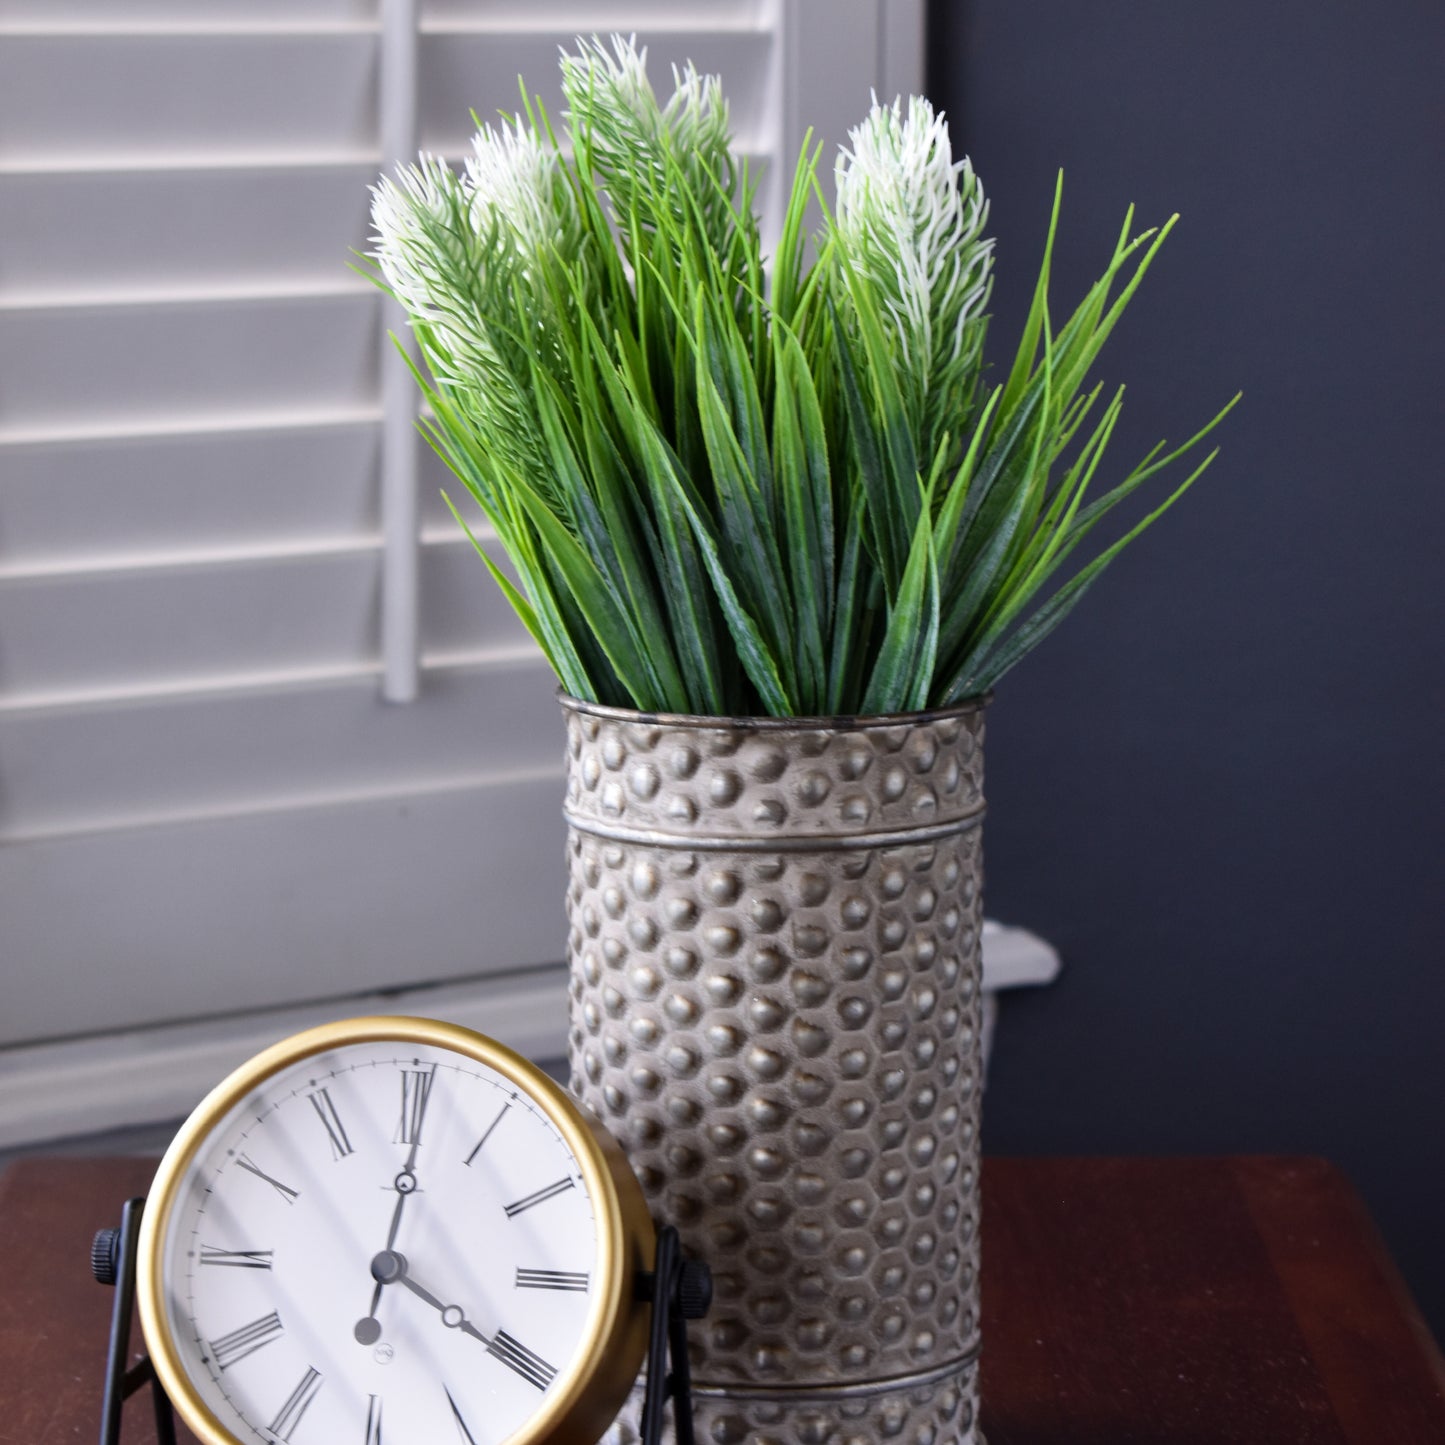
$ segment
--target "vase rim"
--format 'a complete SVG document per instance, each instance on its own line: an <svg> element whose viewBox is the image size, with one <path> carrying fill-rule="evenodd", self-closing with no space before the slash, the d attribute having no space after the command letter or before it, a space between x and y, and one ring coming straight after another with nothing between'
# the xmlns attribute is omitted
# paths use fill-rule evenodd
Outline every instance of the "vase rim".
<svg viewBox="0 0 1445 1445"><path fill-rule="evenodd" d="M853 731L914 726L984 711L992 701L992 691L949 706L904 713L874 715L852 714L806 716L738 715L700 715L647 711L601 704L579 699L558 687L555 695L564 709L582 714L623 722L703 729L746 729L758 731L834 730Z"/></svg>

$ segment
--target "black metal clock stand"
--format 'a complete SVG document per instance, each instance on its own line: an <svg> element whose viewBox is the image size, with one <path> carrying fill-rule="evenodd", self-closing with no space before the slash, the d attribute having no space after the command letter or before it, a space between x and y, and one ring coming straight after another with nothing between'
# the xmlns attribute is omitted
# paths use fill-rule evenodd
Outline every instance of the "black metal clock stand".
<svg viewBox="0 0 1445 1445"><path fill-rule="evenodd" d="M654 1273L639 1280L640 1289L652 1302L650 1338L647 1360L647 1379L641 1423L641 1445L660 1445L664 1407L668 1397L674 1400L674 1428L676 1445L694 1445L693 1412L685 1322L705 1316L712 1299L712 1278L705 1262L683 1258L677 1230L668 1224L658 1231Z"/></svg>
<svg viewBox="0 0 1445 1445"><path fill-rule="evenodd" d="M91 1251L92 1272L99 1283L116 1286L104 1383L100 1445L119 1445L123 1401L147 1382L151 1383L158 1445L176 1445L174 1411L148 1356L144 1355L128 1369L130 1330L135 1291L136 1246L145 1199L133 1197L124 1204L119 1229L103 1229L95 1236Z"/></svg>
<svg viewBox="0 0 1445 1445"><path fill-rule="evenodd" d="M676 1229L666 1225L658 1231L654 1271L637 1279L638 1298L650 1301L652 1308L642 1424L642 1445L660 1445L665 1403L672 1398L676 1445L694 1445L691 1387L686 1342L686 1320L704 1317L711 1303L711 1274L704 1262L683 1259ZM136 1249L144 1198L133 1198L124 1204L120 1227L99 1231L90 1249L92 1270L99 1283L116 1286L104 1384L100 1445L119 1445L123 1401L149 1381L151 1385L158 1445L176 1445L173 1407L147 1355L127 1368L135 1289Z"/></svg>

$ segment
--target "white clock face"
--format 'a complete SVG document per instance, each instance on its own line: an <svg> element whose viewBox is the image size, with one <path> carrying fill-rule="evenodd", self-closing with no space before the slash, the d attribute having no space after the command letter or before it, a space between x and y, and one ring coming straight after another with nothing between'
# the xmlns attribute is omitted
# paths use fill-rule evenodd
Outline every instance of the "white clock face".
<svg viewBox="0 0 1445 1445"><path fill-rule="evenodd" d="M207 1133L178 1188L160 1244L168 1328L182 1367L209 1412L236 1439L304 1445L494 1445L521 1429L578 1363L599 1291L597 1223L582 1166L544 1110L516 1083L480 1061L433 1045L386 1041L346 1044L292 1063L248 1093Z"/></svg>

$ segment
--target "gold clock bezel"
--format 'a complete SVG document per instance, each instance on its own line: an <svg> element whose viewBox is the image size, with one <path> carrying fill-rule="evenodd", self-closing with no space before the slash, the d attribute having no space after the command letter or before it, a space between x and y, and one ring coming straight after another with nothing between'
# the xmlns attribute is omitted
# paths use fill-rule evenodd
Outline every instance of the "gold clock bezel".
<svg viewBox="0 0 1445 1445"><path fill-rule="evenodd" d="M637 1377L648 1343L648 1307L636 1298L636 1275L652 1269L656 1234L640 1186L616 1140L551 1078L515 1051L471 1029L430 1019L402 1016L370 1016L321 1025L283 1040L249 1060L214 1088L184 1123L160 1163L143 1212L137 1255L136 1290L142 1329L156 1373L177 1410L204 1445L243 1445L212 1413L193 1384L172 1335L165 1299L164 1242L190 1166L207 1139L241 1100L275 1074L305 1058L348 1045L392 1041L448 1049L496 1070L541 1108L578 1160L596 1214L598 1287L577 1350L536 1413L501 1445L593 1445L616 1415Z"/></svg>

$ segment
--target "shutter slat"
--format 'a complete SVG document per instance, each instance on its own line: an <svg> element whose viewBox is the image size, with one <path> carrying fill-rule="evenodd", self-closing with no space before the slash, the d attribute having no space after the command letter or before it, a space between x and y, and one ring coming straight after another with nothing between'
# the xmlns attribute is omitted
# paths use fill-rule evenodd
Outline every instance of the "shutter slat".
<svg viewBox="0 0 1445 1445"><path fill-rule="evenodd" d="M378 163L307 167L0 174L0 292L4 297L90 285L110 288L217 285L268 279L333 284L349 279L350 247L365 251L370 230L368 185L377 178Z"/></svg>
<svg viewBox="0 0 1445 1445"><path fill-rule="evenodd" d="M561 772L532 779L482 780L340 806L310 807L0 848L0 915L5 921L5 1007L0 1012L0 1043L72 1035L397 986L508 971L562 958L566 939Z"/></svg>
<svg viewBox="0 0 1445 1445"><path fill-rule="evenodd" d="M378 307L373 291L329 296L147 306L81 306L17 310L4 317L5 345L0 348L0 439L14 431L135 426L192 415L213 416L272 408L356 408L375 405Z"/></svg>
<svg viewBox="0 0 1445 1445"><path fill-rule="evenodd" d="M23 448L70 445L100 446L130 441L294 431L379 423L380 409L374 403L318 406L293 403L264 408L138 416L103 416L97 420L67 418L36 425L13 421L0 424L0 459Z"/></svg>
<svg viewBox="0 0 1445 1445"><path fill-rule="evenodd" d="M376 483L379 435L375 424L351 422L343 425L73 442L0 448L0 500L4 521L0 531L0 570L66 564L101 566L117 558L229 547L262 547L348 536L375 537L378 525Z"/></svg>
<svg viewBox="0 0 1445 1445"><path fill-rule="evenodd" d="M0 37L0 158L24 157L32 162L154 152L163 156L181 144L188 150L238 154L266 147L369 150L376 145L375 69L377 37L364 33L225 35L12 35Z"/></svg>
<svg viewBox="0 0 1445 1445"><path fill-rule="evenodd" d="M376 660L380 547L372 541L326 552L218 563L209 560L99 572L24 574L0 581L0 693L16 702L195 680L218 686L230 675L368 666ZM429 546L421 568L421 607L427 644L449 652L515 646L526 640L526 631L465 541ZM493 543L499 565L505 559Z"/></svg>
<svg viewBox="0 0 1445 1445"><path fill-rule="evenodd" d="M0 845L98 831L156 825L163 820L218 818L304 799L334 805L384 792L411 793L488 772L532 771L560 766L562 733L554 679L533 649L518 647L514 656L486 665L426 669L421 703L411 710L377 705L375 671L336 681L155 698L89 706L0 710L0 775L7 779Z"/></svg>
<svg viewBox="0 0 1445 1445"><path fill-rule="evenodd" d="M92 570L227 551L279 554L344 539L357 543L378 541L377 470L380 440L375 422L347 419L333 424L210 430L81 441L66 437L44 444L0 445L0 499L5 523L0 532L0 576L45 569ZM484 517L434 451L418 439L422 536L428 541L457 540L462 536L442 497L443 489L456 501L476 535L491 535Z"/></svg>
<svg viewBox="0 0 1445 1445"><path fill-rule="evenodd" d="M114 0L7 0L3 29L13 25L59 30L126 23L134 26L194 24L199 10L195 0L126 0L122 7ZM324 22L375 22L378 0L205 0L203 15L215 24L243 23L279 25Z"/></svg>
<svg viewBox="0 0 1445 1445"><path fill-rule="evenodd" d="M470 27L512 33L542 30L561 32L568 41L579 35L679 30L692 32L722 28L763 29L772 6L765 0L577 0L541 5L532 0L425 0L421 7L422 31Z"/></svg>
<svg viewBox="0 0 1445 1445"><path fill-rule="evenodd" d="M221 153L182 143L163 150L86 152L39 156L23 153L0 153L0 176L63 175L102 176L143 176L159 172L230 172L259 169L318 170L344 165L365 168L369 176L380 164L380 153L375 146L314 146L283 148L269 145Z"/></svg>

